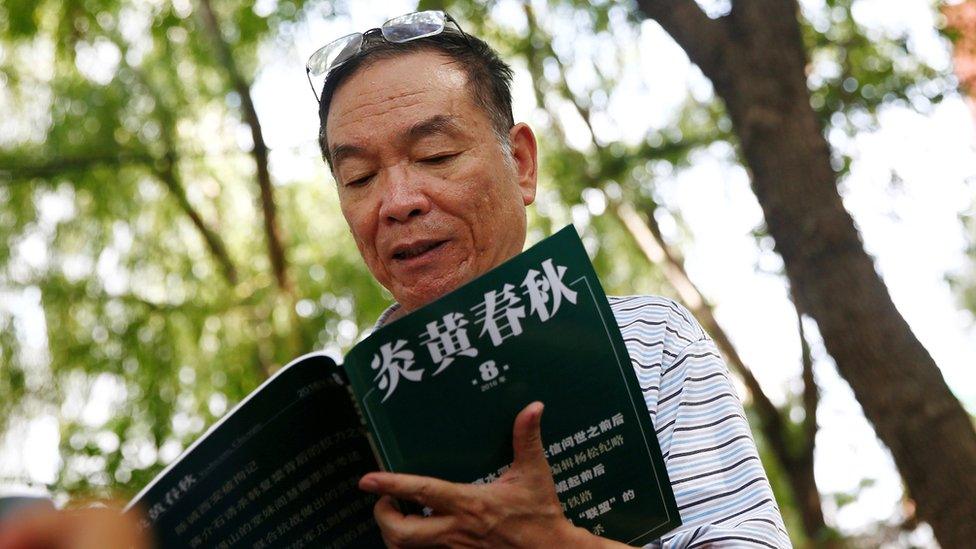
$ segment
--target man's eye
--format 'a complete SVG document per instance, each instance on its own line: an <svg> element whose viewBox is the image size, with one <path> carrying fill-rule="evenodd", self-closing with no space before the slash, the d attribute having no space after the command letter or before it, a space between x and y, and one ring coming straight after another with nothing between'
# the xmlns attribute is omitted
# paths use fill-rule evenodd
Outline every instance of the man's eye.
<svg viewBox="0 0 976 549"><path fill-rule="evenodd" d="M432 164L434 165L443 163L458 156L459 153L445 153L431 156L420 159L420 162L427 164Z"/></svg>
<svg viewBox="0 0 976 549"><path fill-rule="evenodd" d="M363 185L369 182L373 175L366 175L359 177L350 180L346 182L345 186L350 187L358 187Z"/></svg>

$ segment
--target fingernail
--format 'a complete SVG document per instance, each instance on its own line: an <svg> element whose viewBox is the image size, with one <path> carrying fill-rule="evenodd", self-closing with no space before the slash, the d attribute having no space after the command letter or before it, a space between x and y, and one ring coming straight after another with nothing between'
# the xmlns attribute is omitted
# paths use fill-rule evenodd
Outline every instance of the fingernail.
<svg viewBox="0 0 976 549"><path fill-rule="evenodd" d="M371 492L375 492L379 487L378 483L373 477L365 476L360 480L359 484L359 488L364 491Z"/></svg>

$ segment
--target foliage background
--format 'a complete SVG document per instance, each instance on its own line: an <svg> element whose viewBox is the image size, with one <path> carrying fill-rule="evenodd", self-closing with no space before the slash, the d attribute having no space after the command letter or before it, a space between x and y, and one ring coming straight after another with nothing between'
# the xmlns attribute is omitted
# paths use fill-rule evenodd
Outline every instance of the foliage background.
<svg viewBox="0 0 976 549"><path fill-rule="evenodd" d="M321 347L342 353L369 327L391 298L364 270L339 213L334 190L310 133L283 145L264 137L286 135L290 128L315 128L315 103L309 94L292 106L281 86L303 86L300 67L309 53L326 40L418 7L407 2L395 9L333 1L214 1L9 0L0 7L0 313L0 434L5 432L0 476L45 484L62 498L131 496L215 420L291 357ZM655 121L648 87L663 75L648 74L655 54L682 55L655 24L640 21L630 3L553 0L542 2L421 2L419 8L446 7L467 29L494 44L516 66L516 112L540 133L544 189L531 216L530 242L571 221L581 230L609 294L654 293L686 298L673 271L709 219L686 220L678 180L717 174L733 183L709 188L739 207L756 209L748 190L729 120L706 80L692 68L674 108ZM845 197L858 197L849 176L884 113L908 111L932 117L943 101L961 101L949 63L935 63L912 32L869 25L870 0L801 1L812 104L822 120ZM796 544L837 542L860 545L932 543L924 527L917 529L908 496L847 528L840 519L845 506L870 500L871 476L844 492L819 491L827 529L814 532L803 526L797 493L763 435L752 396L747 403L777 496ZM794 316L795 356L774 375L755 374L782 419L790 447L813 449L817 424L804 401L815 381L841 390L813 326ZM751 244L757 277L776 280L786 307L788 292L760 216L753 216ZM971 173L951 169L939 181L968 202L949 229L973 242ZM33 474L22 444L40 429L59 441L50 476ZM879 194L898 197L917 175L892 161ZM935 4L912 3L932 21L928 43L950 51ZM759 338L775 319L757 317L754 326L724 326L739 342ZM724 270L720 261L694 257L691 274ZM973 277L952 272L958 296L973 296ZM673 258L653 260L645 245L656 235ZM721 16L729 6L718 1L700 3L710 15ZM960 322L971 323L972 297L959 303ZM912 203L881 214L912 215ZM634 218L651 227L651 235L634 230ZM205 14L210 6L220 30L215 33Z"/></svg>

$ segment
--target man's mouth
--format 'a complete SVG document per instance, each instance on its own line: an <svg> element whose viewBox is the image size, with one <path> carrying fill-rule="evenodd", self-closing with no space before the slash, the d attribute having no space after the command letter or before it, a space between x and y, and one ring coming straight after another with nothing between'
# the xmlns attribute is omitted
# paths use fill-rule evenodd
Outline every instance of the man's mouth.
<svg viewBox="0 0 976 549"><path fill-rule="evenodd" d="M394 260L409 260L431 251L439 247L447 242L447 240L425 240L409 244L401 245L394 248L392 256Z"/></svg>

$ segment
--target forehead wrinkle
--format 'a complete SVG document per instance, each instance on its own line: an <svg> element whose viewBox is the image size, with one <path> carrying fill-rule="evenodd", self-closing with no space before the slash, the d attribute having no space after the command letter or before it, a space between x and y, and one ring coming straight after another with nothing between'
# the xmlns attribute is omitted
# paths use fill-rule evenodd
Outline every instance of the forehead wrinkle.
<svg viewBox="0 0 976 549"><path fill-rule="evenodd" d="M371 101L367 100L341 115L345 119L346 123L361 120L366 120L398 110L414 106L423 102L423 99L418 96L424 93L423 91L408 93L408 94L384 97ZM346 124L340 123L340 127Z"/></svg>
<svg viewBox="0 0 976 549"><path fill-rule="evenodd" d="M412 98L423 92L417 92L404 95L399 98L412 99L396 105L388 105L382 100L357 106L348 112L342 113L339 119L329 128L339 129L349 125L368 121L381 117L385 117L398 110L415 106L423 102L422 98ZM361 143L355 143L361 139L354 137L354 143L337 143L332 150L334 162L338 162L341 158L363 153L372 140L368 139ZM335 158L335 150L348 154L342 154L339 158ZM370 108L370 112L356 115L362 111Z"/></svg>
<svg viewBox="0 0 976 549"><path fill-rule="evenodd" d="M381 107L382 112L387 112L415 105L422 101L411 101L405 104L400 102L435 91L439 86L443 91L465 88L467 83L467 74L459 62L438 52L436 65L425 70L429 74L416 76L421 77L436 77L437 85L432 81L419 89L415 88L416 80L405 80L398 85L384 88L378 86L360 95L361 103L345 114L345 116L355 116L360 111L374 107ZM369 73L379 65L395 63L397 58L379 60L360 69L361 73L355 74L348 80L342 83L336 91L336 95L353 80L357 78L366 78L371 88L375 85L375 77L371 78ZM446 73L441 68L447 68ZM363 115L367 117L372 115Z"/></svg>

